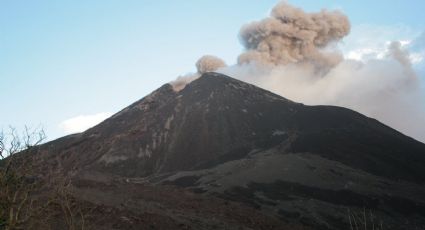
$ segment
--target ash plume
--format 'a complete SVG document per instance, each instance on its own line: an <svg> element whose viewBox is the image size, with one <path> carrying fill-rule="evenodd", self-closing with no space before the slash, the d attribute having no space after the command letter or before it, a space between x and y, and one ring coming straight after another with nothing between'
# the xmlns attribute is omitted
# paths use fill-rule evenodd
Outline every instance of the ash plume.
<svg viewBox="0 0 425 230"><path fill-rule="evenodd" d="M171 82L170 83L173 88L174 91L177 92L185 88L186 85L200 77L200 75L196 73L197 74L189 74L182 76L177 77L177 79Z"/></svg>
<svg viewBox="0 0 425 230"><path fill-rule="evenodd" d="M412 66L407 50L402 49L399 42L392 42L387 48L387 56L383 59L373 59L366 61L360 61L345 59L325 73L317 72L314 66L308 64L294 63L270 67L253 64L235 65L224 69L220 72L266 89L292 100L310 105L333 105L349 108L374 118L400 131L421 141L425 141L425 101L419 86L421 82Z"/></svg>
<svg viewBox="0 0 425 230"><path fill-rule="evenodd" d="M227 66L225 62L221 59L217 57L210 55L206 55L202 57L196 62L196 64L197 70L199 74L202 74L207 72L211 72L215 71L219 69Z"/></svg>
<svg viewBox="0 0 425 230"><path fill-rule="evenodd" d="M204 55L196 62L197 72L198 73L189 74L182 76L180 76L175 80L171 82L170 83L175 91L177 92L185 88L186 85L200 77L203 73L216 71L227 66L225 62L221 59L217 57L210 55Z"/></svg>
<svg viewBox="0 0 425 230"><path fill-rule="evenodd" d="M203 72L216 71L231 76L269 90L291 100L311 105L335 105L352 109L374 118L408 135L425 142L425 100L419 85L423 84L412 66L409 52L397 41L390 43L387 47L386 55L381 58L365 60L357 60L345 59L338 48L338 43L351 32L349 18L339 11L322 10L314 13L308 13L299 8L293 7L283 0L272 9L270 16L262 20L250 23L242 27L239 34L240 40L245 49L239 56L235 65L227 66L219 58L208 56L201 58L197 63L198 73L179 78L172 83L176 90L181 90L186 84L200 76Z"/></svg>
<svg viewBox="0 0 425 230"><path fill-rule="evenodd" d="M284 65L292 63L308 63L313 64L318 68L328 69L333 67L342 60L342 55L338 52L324 50L333 42L338 42L350 32L350 24L348 19L345 15L338 11L331 11L323 10L317 13L306 13L302 9L291 6L285 2L281 2L273 8L270 17L264 19L244 26L240 32L240 38L242 43L247 50L239 56L238 61L239 64L254 62L258 64L280 65Z"/></svg>

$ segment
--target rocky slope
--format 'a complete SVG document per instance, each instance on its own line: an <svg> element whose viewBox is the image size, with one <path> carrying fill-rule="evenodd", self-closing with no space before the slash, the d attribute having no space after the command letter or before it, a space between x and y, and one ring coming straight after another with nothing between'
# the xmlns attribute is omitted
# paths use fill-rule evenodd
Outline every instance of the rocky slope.
<svg viewBox="0 0 425 230"><path fill-rule="evenodd" d="M34 159L43 175L51 177L65 175L72 177L80 194L86 194L99 183L115 184L111 181L123 181L130 186L153 186L158 189L164 186L175 185L186 191L195 192L197 196L232 201L251 208L269 217L318 229L345 229L352 218L360 219L367 212L367 222L384 223L386 229L424 229L425 222L425 145L359 113L344 108L329 106L308 106L296 103L254 86L217 73L207 73L176 93L171 85L167 84L93 128L83 133L65 137L43 145L40 153ZM79 181L90 181L91 187L77 186ZM126 195L125 185L113 188ZM81 195L84 199L95 202L95 196ZM106 192L105 196L116 197Z"/></svg>

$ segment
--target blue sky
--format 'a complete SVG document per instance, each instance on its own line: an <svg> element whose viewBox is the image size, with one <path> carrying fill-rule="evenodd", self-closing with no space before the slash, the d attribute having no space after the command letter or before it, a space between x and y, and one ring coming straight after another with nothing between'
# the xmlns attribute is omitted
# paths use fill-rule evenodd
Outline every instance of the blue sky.
<svg viewBox="0 0 425 230"><path fill-rule="evenodd" d="M0 0L0 97L2 101L0 116L0 128L5 128L9 125L18 127L42 125L50 139L64 135L63 122L72 118L84 119L91 115L106 116L119 110L180 75L195 71L194 62L204 54L218 55L230 64L235 63L236 58L242 49L237 37L240 27L245 23L263 18L278 1L267 0L185 1L124 0L62 1L46 1ZM367 44L374 45L394 39L415 40L425 30L424 1L310 1L294 0L289 2L308 11L316 11L324 8L341 10L349 17L353 27L353 33L347 39L354 48L356 41L366 40ZM372 37L368 31L382 31ZM416 68L421 69L423 65L419 62ZM423 40L421 47L425 46Z"/></svg>

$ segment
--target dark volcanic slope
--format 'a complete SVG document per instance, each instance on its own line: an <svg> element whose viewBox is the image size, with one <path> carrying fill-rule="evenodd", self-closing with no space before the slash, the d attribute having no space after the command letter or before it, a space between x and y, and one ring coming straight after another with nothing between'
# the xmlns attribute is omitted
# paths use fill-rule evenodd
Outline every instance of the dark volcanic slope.
<svg viewBox="0 0 425 230"><path fill-rule="evenodd" d="M389 224L396 228L398 223L408 220L417 226L423 219L414 217L425 215L421 209L425 207L425 145L390 128L375 120L348 109L331 106L308 106L296 103L254 86L217 73L207 73L178 92L173 91L172 86L167 84L93 128L83 133L62 138L47 144L43 147L44 152L38 156L46 176L55 172L71 175L95 175L99 174L120 176L130 178L137 182L149 180L161 183L171 183L247 203L267 211L283 216L291 216L300 221L329 228L344 224L345 207L368 208L403 215L398 219L393 217Z"/></svg>
<svg viewBox="0 0 425 230"><path fill-rule="evenodd" d="M79 169L83 168L109 171L114 174L130 176L146 176L155 173L204 168L230 160L244 157L252 150L269 148L280 145L283 151L289 153L306 152L313 153L380 176L425 183L425 145L406 136L374 120L348 109L330 106L306 106L293 102L274 94L256 87L220 74L208 73L190 84L180 92L174 92L171 86L166 84L150 95L135 103L99 125L82 134L67 137L48 144L58 152L70 153L62 164L68 169Z"/></svg>

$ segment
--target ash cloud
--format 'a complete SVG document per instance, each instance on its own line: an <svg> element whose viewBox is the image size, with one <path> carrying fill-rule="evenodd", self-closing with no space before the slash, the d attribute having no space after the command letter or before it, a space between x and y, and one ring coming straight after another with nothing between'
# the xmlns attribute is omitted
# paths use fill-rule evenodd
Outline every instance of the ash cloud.
<svg viewBox="0 0 425 230"><path fill-rule="evenodd" d="M211 55L204 55L196 62L197 72L198 73L189 74L182 76L180 76L175 80L171 82L170 83L175 91L177 92L185 88L186 85L200 77L203 73L216 71L225 67L227 67L226 63L221 59L215 56Z"/></svg>
<svg viewBox="0 0 425 230"><path fill-rule="evenodd" d="M175 92L179 92L180 90L184 89L186 85L200 77L201 76L197 73L193 74L189 74L182 76L177 77L177 79L171 82L170 83L170 84Z"/></svg>
<svg viewBox="0 0 425 230"><path fill-rule="evenodd" d="M216 71L221 68L223 68L227 66L225 62L221 59L217 57L210 55L206 55L202 57L196 62L196 64L197 70L199 74L202 74L208 72L212 72Z"/></svg>
<svg viewBox="0 0 425 230"><path fill-rule="evenodd" d="M323 10L317 13L306 13L302 9L294 7L285 2L281 2L273 8L269 17L262 20L245 25L240 32L240 40L247 50L238 57L238 64L254 62L258 64L275 65L284 65L294 63L314 64L316 68L323 70L331 68L338 64L342 59L342 55L338 52L325 49L332 43L340 41L344 37L350 32L350 23L347 17L339 11L331 11Z"/></svg>
<svg viewBox="0 0 425 230"><path fill-rule="evenodd" d="M393 42L388 45L385 57L381 59L372 59L364 61L345 59L325 73L316 72L315 66L303 63L293 63L271 67L261 66L254 64L235 65L225 69L221 72L266 89L292 100L310 105L333 105L349 108L374 118L398 130L423 142L425 141L425 101L420 88L420 80L412 67L407 50L403 50L399 42Z"/></svg>
<svg viewBox="0 0 425 230"><path fill-rule="evenodd" d="M342 12L323 10L317 13L308 13L285 2L281 2L273 8L270 17L249 24L241 28L240 37L241 41L246 50L238 57L238 64L222 70L222 73L238 78L274 92L292 100L311 105L318 105L323 104L347 107L379 120L384 123L400 131L421 141L425 141L425 102L420 87L421 82L412 66L409 52L405 50L399 41L392 42L387 46L386 55L382 58L377 58L364 61L344 59L342 54L337 50L337 45L350 31L350 23L348 19Z"/></svg>
<svg viewBox="0 0 425 230"><path fill-rule="evenodd" d="M421 86L423 84L412 66L411 55L399 41L389 43L386 47L385 54L379 57L362 60L345 59L338 48L338 43L351 32L349 18L339 11L324 11L309 13L290 5L286 1L280 3L273 8L269 17L243 26L239 33L240 40L245 49L239 56L236 64L226 67L216 58L206 58L197 62L198 73L187 76L179 80L184 85L200 76L204 71L216 71L239 79L269 90L289 99L310 105L332 105L346 107L357 111L374 118L400 131L421 141L425 142L425 101ZM209 68L209 60L214 60L213 68Z"/></svg>

